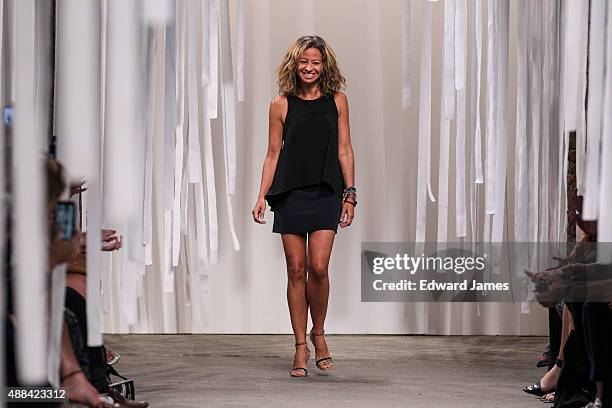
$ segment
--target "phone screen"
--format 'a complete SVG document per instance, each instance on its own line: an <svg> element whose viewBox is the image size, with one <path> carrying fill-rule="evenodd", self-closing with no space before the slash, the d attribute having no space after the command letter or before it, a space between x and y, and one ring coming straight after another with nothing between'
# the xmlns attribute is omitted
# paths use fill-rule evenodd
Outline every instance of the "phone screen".
<svg viewBox="0 0 612 408"><path fill-rule="evenodd" d="M76 218L76 209L74 203L70 202L58 202L54 208L53 231L54 236L59 235L59 239L64 240L72 240L74 233Z"/></svg>

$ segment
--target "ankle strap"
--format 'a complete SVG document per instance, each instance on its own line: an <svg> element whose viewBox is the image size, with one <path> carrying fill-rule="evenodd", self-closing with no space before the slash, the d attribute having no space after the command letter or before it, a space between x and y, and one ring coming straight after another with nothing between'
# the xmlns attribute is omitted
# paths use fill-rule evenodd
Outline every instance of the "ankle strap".
<svg viewBox="0 0 612 408"><path fill-rule="evenodd" d="M306 345L308 344L305 342L301 342L303 343L297 343L296 342L295 347Z"/></svg>
<svg viewBox="0 0 612 408"><path fill-rule="evenodd" d="M312 331L309 333L313 336L323 336L325 332L323 331L325 330L321 331L320 333L316 333Z"/></svg>

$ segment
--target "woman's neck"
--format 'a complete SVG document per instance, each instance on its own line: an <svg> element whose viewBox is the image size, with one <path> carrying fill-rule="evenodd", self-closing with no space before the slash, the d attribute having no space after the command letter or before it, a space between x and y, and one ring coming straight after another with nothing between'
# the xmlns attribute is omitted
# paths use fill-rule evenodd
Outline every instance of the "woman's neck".
<svg viewBox="0 0 612 408"><path fill-rule="evenodd" d="M299 90L299 96L305 99L313 99L317 98L321 96L321 92L319 89L317 84L312 84L314 85L302 85Z"/></svg>

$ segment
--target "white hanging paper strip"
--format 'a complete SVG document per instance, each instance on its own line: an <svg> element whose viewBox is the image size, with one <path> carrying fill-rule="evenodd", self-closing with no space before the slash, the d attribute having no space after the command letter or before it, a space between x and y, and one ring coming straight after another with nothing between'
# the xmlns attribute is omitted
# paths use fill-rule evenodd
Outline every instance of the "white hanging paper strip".
<svg viewBox="0 0 612 408"><path fill-rule="evenodd" d="M8 19L12 19L13 23L12 27L7 24L8 29L13 31L11 31L12 39L10 35L7 41L11 40L11 45L6 52L10 52L9 59L10 67L9 71L12 77L9 85L10 89L9 93L10 99L14 101L16 97L16 86L14 74L17 70L17 39L16 32L15 23L17 16L17 11L15 7L13 7L11 15L6 18Z"/></svg>
<svg viewBox="0 0 612 408"><path fill-rule="evenodd" d="M457 91L457 104L456 155L456 209L456 234L458 238L466 237L467 233L466 199L465 178L465 142L466 120L466 91L465 86Z"/></svg>
<svg viewBox="0 0 612 408"><path fill-rule="evenodd" d="M4 134L2 130L0 130L0 182L4 187L7 175L4 170L5 162L5 147ZM0 55L3 55L4 25L4 0L0 0ZM5 248L6 243L5 238L6 222L5 217L0 219L0 244L2 248ZM5 296L6 287L3 287L3 290L0 290L0 313L6 316L6 294ZM0 348L4 349L5 328L3 325L0 329ZM0 370L0 384L6 384L6 382L4 370ZM4 78L5 73L2 64L0 64L0 78ZM6 203L0 204L0 209L6 215ZM4 87L0 80L0 95L5 95ZM0 356L0 364L5 364L5 356Z"/></svg>
<svg viewBox="0 0 612 408"><path fill-rule="evenodd" d="M188 66L188 101L189 105L188 110L189 115L188 126L188 179L190 183L197 183L202 181L202 172L199 127L198 81L197 68L197 52L198 44L197 39L198 13L197 2L193 0L189 0L189 19Z"/></svg>
<svg viewBox="0 0 612 408"><path fill-rule="evenodd" d="M566 242L567 238L567 178L569 161L568 156L569 132L565 132L565 83L563 78L564 48L562 42L564 35L563 15L564 15L563 5L560 5L558 9L559 15L557 21L559 47L557 49L557 61L560 66L556 71L559 78L560 87L558 93L559 107L558 105L557 129L559 144L557 148L558 157L557 180L558 189L557 194L556 216L555 220L556 226L556 234L552 241L559 242Z"/></svg>
<svg viewBox="0 0 612 408"><path fill-rule="evenodd" d="M207 116L212 119L217 117L218 94L219 80L219 31L220 17L219 0L210 0L210 9L208 29L209 29L209 48L210 52L209 61L210 83L207 88L208 92L207 105L208 109Z"/></svg>
<svg viewBox="0 0 612 408"><path fill-rule="evenodd" d="M457 90L465 88L467 68L467 0L455 0L455 81L454 85Z"/></svg>
<svg viewBox="0 0 612 408"><path fill-rule="evenodd" d="M202 69L201 78L201 85L206 87L210 85L210 25L210 14L211 10L210 5L211 0L202 0L201 17L201 43L202 47L201 52L201 65Z"/></svg>
<svg viewBox="0 0 612 408"><path fill-rule="evenodd" d="M487 27L487 106L486 129L486 152L485 163L486 167L485 200L485 210L486 214L494 214L495 210L495 187L496 151L497 153L496 142L497 137L496 110L498 101L497 88L497 39L496 16L497 0L488 0Z"/></svg>
<svg viewBox="0 0 612 408"><path fill-rule="evenodd" d="M429 161L426 157L428 150L431 132L431 55L432 33L432 6L430 2L423 3L422 16L422 34L421 57L419 107L418 174L416 211L416 243L425 243L426 233L427 195L427 166Z"/></svg>
<svg viewBox="0 0 612 408"><path fill-rule="evenodd" d="M73 1L60 1L57 6L57 47L56 56L59 68L56 74L56 125L58 157L69 172L70 176L76 179L88 179L96 172L92 163L94 151L92 145L99 143L100 123L100 7L98 2L93 0ZM88 137L83 137L83 129L87 129Z"/></svg>
<svg viewBox="0 0 612 408"><path fill-rule="evenodd" d="M153 182L153 144L156 109L157 94L156 89L157 71L156 67L157 55L157 46L155 30L149 28L148 33L147 73L147 77L145 124L145 172L144 195L143 218L143 238L142 242L145 247L145 265L152 265L153 261L152 256L153 232L153 202L152 198Z"/></svg>
<svg viewBox="0 0 612 408"><path fill-rule="evenodd" d="M45 137L41 134L35 134L33 121L34 113L35 84L34 75L34 14L35 2L31 0L24 0L13 3L14 11L13 30L15 42L19 44L15 51L14 66L12 82L15 90L14 97L16 114L14 119L15 129L13 140L13 171L14 200L13 204L14 218L14 258L13 281L14 287L15 315L20 324L16 326L16 363L19 368L18 377L23 384L40 384L46 381L47 335L47 292L45 283L47 274L44 237L47 236L44 198L43 163L40 157L39 142Z"/></svg>
<svg viewBox="0 0 612 408"><path fill-rule="evenodd" d="M401 55L402 77L402 110L407 110L411 105L412 83L411 51L412 45L412 37L411 33L412 29L412 0L402 0L401 40Z"/></svg>
<svg viewBox="0 0 612 408"><path fill-rule="evenodd" d="M184 0L177 0L177 37L178 41L177 48L177 70L176 74L178 111L177 126L175 129L175 153L174 184L173 218L172 231L172 266L177 266L179 262L180 248L181 238L180 234L181 228L181 203L183 172L184 148L184 127L185 105L185 97L184 93L185 87L185 31L186 27L185 4Z"/></svg>
<svg viewBox="0 0 612 408"><path fill-rule="evenodd" d="M100 258L101 279L101 283L102 309L107 314L110 308L111 298L110 289L112 286L112 277L111 268L112 257L111 253L107 252L103 252Z"/></svg>
<svg viewBox="0 0 612 408"><path fill-rule="evenodd" d="M129 231L124 236L124 242L127 242L127 248L124 247L120 252L121 256L121 272L119 275L119 282L121 290L120 299L121 309L124 320L128 325L135 325L138 320L138 310L137 306L138 300L138 292L137 284L139 277L142 273L141 270L144 269L144 262L132 259L130 256L130 246L135 240L129 236L130 228L124 224L123 230Z"/></svg>
<svg viewBox="0 0 612 408"><path fill-rule="evenodd" d="M585 109L587 74L588 33L589 1L580 2L582 10L581 16L583 21L579 31L580 41L579 50L577 59L580 63L578 84L579 88L577 108L576 143L576 184L578 195L584 196L585 177L586 143L586 113Z"/></svg>
<svg viewBox="0 0 612 408"><path fill-rule="evenodd" d="M612 162L612 5L609 1L607 7L607 18L608 24L607 29L606 52L606 65L605 92L602 113L603 119L602 146L600 190L599 204L601 209L606 208L612 201ZM612 253L610 250L610 244L612 241L612 211L600 211L598 222L598 241L608 244L598 245L598 262L608 264L612 263Z"/></svg>
<svg viewBox="0 0 612 408"><path fill-rule="evenodd" d="M144 273L145 252L143 242L144 238L145 188L146 181L145 166L145 159L147 147L146 135L149 128L148 119L148 92L149 77L152 73L148 64L149 60L149 55L152 51L150 43L153 31L143 25L137 25L138 29L136 41L144 52L137 53L135 60L139 76L135 90L137 101L136 116L139 130L134 134L133 141L134 150L131 158L135 183L131 190L131 199L135 203L128 218L128 246L126 251L130 262L129 266L134 275L128 273L128 278L133 280L133 288L129 294L130 303L129 310L133 316L137 316L137 282ZM130 324L137 324L136 317L134 320L130 320Z"/></svg>
<svg viewBox="0 0 612 408"><path fill-rule="evenodd" d="M112 255L108 252L103 252L100 256L100 289L102 298L101 303L102 310L106 313L110 310L111 297L110 292L112 285ZM98 190L101 195L103 191L103 172L102 163L103 165L102 153L106 147L104 134L105 136L106 98L106 70L101 68L101 121L101 139L98 148L98 171L100 178ZM101 0L101 67L106 67L107 56L108 8L107 0ZM95 290L94 284L95 280L93 278L90 284L88 279L88 285L92 285L90 290ZM102 208L103 222L104 220L104 213ZM98 200L102 204L103 200Z"/></svg>
<svg viewBox="0 0 612 408"><path fill-rule="evenodd" d="M577 130L578 117L580 101L580 78L582 61L578 56L582 55L580 51L583 26L586 23L585 18L585 2L588 8L588 2L581 0L567 0L562 3L564 8L564 46L563 77L565 93L564 101L565 117L565 131Z"/></svg>
<svg viewBox="0 0 612 408"><path fill-rule="evenodd" d="M440 139L439 146L440 156L439 160L438 195L438 210L437 241L441 243L448 242L448 215L449 161L450 139L450 131L451 121L446 119L444 113L444 94L440 99L441 103L440 120ZM445 82L447 79L443 72L442 79L442 94L446 88ZM443 60L443 67L446 63L446 60Z"/></svg>
<svg viewBox="0 0 612 408"><path fill-rule="evenodd" d="M149 25L155 25L160 26L169 22L173 15L173 11L172 4L171 0L148 0L143 2L143 18L145 23Z"/></svg>
<svg viewBox="0 0 612 408"><path fill-rule="evenodd" d="M177 117L176 110L176 88L175 84L176 68L176 38L177 29L175 19L172 24L166 25L165 32L165 80L164 117L164 204L163 206L164 210L172 210L174 205L175 152L175 130Z"/></svg>
<svg viewBox="0 0 612 408"><path fill-rule="evenodd" d="M213 156L212 138L211 131L210 119L204 117L204 159L206 175L206 187L208 211L209 244L210 248L210 264L216 264L218 259L218 226L217 205Z"/></svg>
<svg viewBox="0 0 612 408"><path fill-rule="evenodd" d="M194 192L196 221L196 227L197 247L198 259L205 264L209 263L207 248L207 225L205 210L203 183L201 182L195 184Z"/></svg>
<svg viewBox="0 0 612 408"><path fill-rule="evenodd" d="M186 14L187 0L176 0L176 34L177 42L175 52L175 56L177 63L177 69L175 77L176 97L178 109L176 113L177 117L177 128L179 127L184 128L185 104L185 68L187 17Z"/></svg>
<svg viewBox="0 0 612 408"><path fill-rule="evenodd" d="M238 101L242 103L245 99L244 94L244 75L245 41L245 31L244 0L237 0L237 30L236 71L237 79L236 77L237 97Z"/></svg>
<svg viewBox="0 0 612 408"><path fill-rule="evenodd" d="M498 52L497 57L497 99L496 118L495 122L497 135L496 146L495 175L495 212L493 217L492 234L492 242L500 242L504 241L503 237L505 216L507 159L507 141L508 137L507 114L507 98L509 39L509 3L506 1L497 2L496 9L497 14L496 35Z"/></svg>
<svg viewBox="0 0 612 408"><path fill-rule="evenodd" d="M554 27L555 19L555 11L554 2L543 2L543 26L547 28L542 32L543 57L541 69L546 80L542 80L542 134L540 150L540 158L539 163L541 167L539 180L540 204L540 224L539 228L540 232L539 239L542 242L549 242L551 233L554 227L549 221L551 211L553 206L550 203L550 191L553 187L550 178L551 165L555 165L550 160L550 151L551 147L557 139L557 135L552 132L553 115L556 116L553 110L554 98L553 94L559 85L555 73L555 66L558 66L555 60L554 51L556 39L556 31Z"/></svg>
<svg viewBox="0 0 612 408"><path fill-rule="evenodd" d="M528 202L529 210L528 214L529 236L529 242L537 242L539 234L539 190L538 186L539 176L539 164L540 156L539 152L540 140L541 85L542 79L541 54L542 50L541 43L541 31L542 27L541 6L541 2L529 2L530 10L530 25L531 29L530 48L530 65L529 69L530 75L529 81L530 85L530 109L531 119L530 144L528 147L530 151L529 172L529 197Z"/></svg>
<svg viewBox="0 0 612 408"><path fill-rule="evenodd" d="M164 250L163 257L164 255L164 261L162 270L163 276L163 287L165 293L170 293L174 291L174 269L172 264L173 260L172 247L172 238L173 216L172 211L165 211L164 216Z"/></svg>
<svg viewBox="0 0 612 408"><path fill-rule="evenodd" d="M441 119L440 142L440 163L439 172L438 195L438 219L437 242L448 242L448 176L449 164L450 134L450 121L443 118Z"/></svg>
<svg viewBox="0 0 612 408"><path fill-rule="evenodd" d="M187 157L184 163L183 175L181 185L181 223L180 230L182 235L187 235L188 214L189 206L189 191L188 170L188 159ZM185 247L185 245L182 246Z"/></svg>
<svg viewBox="0 0 612 408"><path fill-rule="evenodd" d="M528 136L527 117L528 89L528 57L527 28L528 21L527 6L526 2L521 1L517 4L518 8L518 14L517 21L518 27L517 32L518 36L516 53L517 57L517 97L515 161L515 210L514 215L515 223L515 242L528 242L527 223L523 214L528 214L527 209L527 198L529 197L528 182L528 161L527 140Z"/></svg>
<svg viewBox="0 0 612 408"><path fill-rule="evenodd" d="M598 216L599 192L599 179L600 165L602 120L603 90L604 81L605 29L606 0L592 0L590 24L591 30L589 40L588 95L586 154L586 168L585 191L582 217L586 220L596 220Z"/></svg>
<svg viewBox="0 0 612 408"><path fill-rule="evenodd" d="M440 127L440 140L439 144L440 156L439 160L438 205L438 212L437 241L443 243L448 241L448 215L449 161L450 139L450 131L451 121L446 119L444 113L444 95L441 96ZM442 93L446 88L446 77L443 72L442 85ZM443 60L443 65L446 64L446 60Z"/></svg>
<svg viewBox="0 0 612 408"><path fill-rule="evenodd" d="M96 347L102 345L102 312L101 285L102 271L100 238L102 222L102 198L100 181L100 170L98 170L98 174L91 178L88 184L88 189L87 194L89 199L87 211L87 225L88 231L86 239L87 243L87 291L88 295L87 310L88 342L88 346ZM95 161L100 169L99 150L98 153L98 159Z"/></svg>
<svg viewBox="0 0 612 408"><path fill-rule="evenodd" d="M47 363L47 377L50 384L55 387L59 387L60 383L60 366L62 346L61 346L64 322L64 312L66 283L65 281L66 267L64 263L55 267L51 272L51 300L50 304L51 312L51 317L49 327L49 337Z"/></svg>
<svg viewBox="0 0 612 408"><path fill-rule="evenodd" d="M484 183L482 156L481 111L481 91L482 69L482 53L483 31L483 0L475 0L473 7L475 25L474 32L475 39L476 65L476 120L474 132L474 142L475 178L475 183L480 184Z"/></svg>
<svg viewBox="0 0 612 408"><path fill-rule="evenodd" d="M183 154L184 156L183 127L177 127L175 135L176 139L176 153L175 160L176 166L174 174L175 176L175 188L174 205L172 213L173 220L172 223L172 266L177 266L179 262L180 246L181 239L180 235L181 227L181 198L183 174Z"/></svg>
<svg viewBox="0 0 612 408"><path fill-rule="evenodd" d="M455 72L454 85L457 90L456 151L455 150L456 178L456 234L458 238L463 238L467 236L467 227L465 173L466 109L467 102L466 81L467 27L467 4L466 0L456 0L455 5Z"/></svg>
<svg viewBox="0 0 612 408"><path fill-rule="evenodd" d="M64 1L57 4L58 37L56 56L58 63L62 68L56 72L56 117L58 140L58 157L74 177L79 179L84 178L87 183L87 195L88 200L85 214L87 234L87 283L90 295L87 305L88 343L93 346L99 346L102 341L101 336L100 261L100 233L102 221L101 166L100 160L101 128L100 104L101 54L101 9L98 1ZM89 137L83 137L85 128Z"/></svg>
<svg viewBox="0 0 612 408"><path fill-rule="evenodd" d="M454 43L455 39L455 0L445 0L444 5L444 71L443 85L444 115L446 119L450 120L455 118L455 89L454 85L455 79L455 47Z"/></svg>
<svg viewBox="0 0 612 408"><path fill-rule="evenodd" d="M225 163L227 174L227 193L232 196L235 192L236 166L236 134L235 130L236 122L234 91L231 38L230 31L229 0L222 0L220 3L220 20L221 34L220 39L222 62L221 68L222 72L221 80L223 88L223 106L225 158ZM232 218L230 223L233 224Z"/></svg>
<svg viewBox="0 0 612 408"><path fill-rule="evenodd" d="M471 228L467 239L474 243L478 241L477 203L478 191L478 187L476 183L476 166L475 143L475 134L477 117L480 113L477 103L477 96L479 76L478 67L477 54L476 50L477 46L477 37L476 28L471 30L471 36L470 38L472 51L470 55L469 71L470 79L469 112L469 124L466 138L469 142L465 143L469 148L468 161L469 159L468 196L470 220L469 227ZM472 11L475 14L477 5L474 3ZM475 21L475 15L472 15L473 21Z"/></svg>
<svg viewBox="0 0 612 408"><path fill-rule="evenodd" d="M220 3L220 11L221 31L220 42L221 58L222 62L221 67L221 80L223 88L222 96L223 110L223 130L224 136L225 170L227 193L226 201L228 214L228 220L231 234L235 250L238 251L240 247L236 234L234 224L231 196L235 193L236 175L236 142L235 125L236 120L234 91L233 70L231 50L230 22L229 13L229 0L222 0Z"/></svg>
<svg viewBox="0 0 612 408"><path fill-rule="evenodd" d="M142 212L144 176L144 166L142 137L143 133L143 116L139 109L142 104L142 90L143 78L141 74L142 61L140 48L142 39L140 35L142 31L139 23L138 4L137 0L109 0L107 10L107 51L105 115L104 193L109 199L105 201L106 222L115 227L125 235L123 241L126 246L122 251L127 258L134 256L135 241L142 245ZM121 281L120 290L121 310L128 323L136 313L136 286L123 283L137 280L137 271L126 261L122 261L120 271ZM91 283L96 295L100 293L99 280ZM140 234L135 236L133 223L139 226ZM101 344L101 334L98 339L87 339L90 345L97 340ZM97 236L97 246L101 245ZM135 194L135 187L139 192Z"/></svg>

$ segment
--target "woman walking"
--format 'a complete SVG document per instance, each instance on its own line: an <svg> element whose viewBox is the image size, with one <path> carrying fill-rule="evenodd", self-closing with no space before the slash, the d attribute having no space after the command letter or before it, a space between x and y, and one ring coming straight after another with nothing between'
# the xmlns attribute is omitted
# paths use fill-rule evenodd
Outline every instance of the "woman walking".
<svg viewBox="0 0 612 408"><path fill-rule="evenodd" d="M273 232L281 234L286 261L288 278L287 296L296 349L291 373L291 377L304 377L308 375L307 364L310 354L306 341L306 334L309 309L312 322L310 339L314 346L316 365L320 370L326 371L332 368L332 359L324 337L324 325L327 311L329 292L328 266L334 239L339 223L341 228L351 225L357 203L354 182L354 158L350 139L348 101L343 91L345 80L339 71L334 52L320 36L305 36L298 39L288 50L278 70L279 95L271 102L269 112L269 140L258 199L252 213L255 222L263 224L267 200L274 214Z"/></svg>

